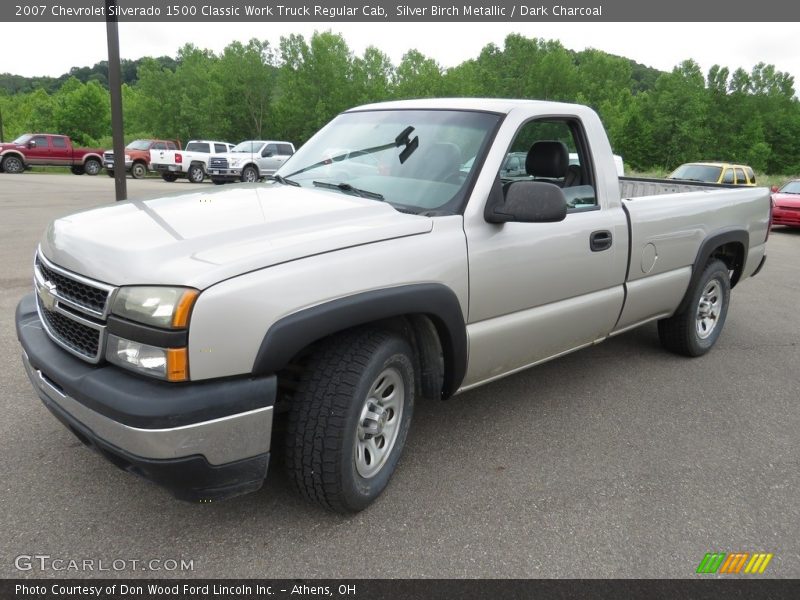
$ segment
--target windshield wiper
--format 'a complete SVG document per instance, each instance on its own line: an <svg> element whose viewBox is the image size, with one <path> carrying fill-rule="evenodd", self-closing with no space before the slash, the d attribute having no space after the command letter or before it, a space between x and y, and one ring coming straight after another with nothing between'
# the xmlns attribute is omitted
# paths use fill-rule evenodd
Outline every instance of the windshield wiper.
<svg viewBox="0 0 800 600"><path fill-rule="evenodd" d="M362 197L384 201L385 200L384 196L378 193L353 187L353 186L345 182L336 184L319 181L313 181L313 186L331 189L337 189L346 193Z"/></svg>
<svg viewBox="0 0 800 600"><path fill-rule="evenodd" d="M287 176L290 177L324 166L338 162L356 156L362 156L375 153L389 149L404 146L399 156L400 163L403 164L419 146L419 139L417 135L413 139L409 136L414 130L414 126L408 126L397 136L393 142L369 148L347 152L337 156L328 158L293 172Z"/></svg>
<svg viewBox="0 0 800 600"><path fill-rule="evenodd" d="M294 180L288 179L278 174L274 174L266 177L267 180L272 181L276 181L284 185L289 185L297 187L300 187L300 184Z"/></svg>

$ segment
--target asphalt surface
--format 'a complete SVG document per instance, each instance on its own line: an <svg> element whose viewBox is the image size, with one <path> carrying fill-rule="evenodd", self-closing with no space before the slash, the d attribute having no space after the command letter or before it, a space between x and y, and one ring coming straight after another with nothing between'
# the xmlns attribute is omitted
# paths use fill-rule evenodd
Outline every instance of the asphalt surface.
<svg viewBox="0 0 800 600"><path fill-rule="evenodd" d="M106 177L34 174L0 175L0 412L0 577L99 576L304 577L692 577L706 551L775 553L764 577L800 577L800 403L797 384L800 371L800 230L775 230L769 239L767 265L760 275L737 286L722 337L711 354L691 361L662 351L652 324L601 344L443 402L418 404L403 459L386 493L367 510L350 518L327 513L298 499L275 461L262 491L211 506L181 503L154 485L123 472L85 448L40 403L23 372L13 322L14 305L31 289L31 261L37 241L50 219L113 201L113 181ZM191 571L90 571L16 570L18 555L43 555L66 560L192 560ZM186 182L128 181L130 197L144 198L196 187Z"/></svg>

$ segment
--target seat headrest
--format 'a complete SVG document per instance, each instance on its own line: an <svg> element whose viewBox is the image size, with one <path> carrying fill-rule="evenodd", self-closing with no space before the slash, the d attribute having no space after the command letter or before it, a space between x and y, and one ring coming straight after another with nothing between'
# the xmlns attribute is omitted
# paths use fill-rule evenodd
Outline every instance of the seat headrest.
<svg viewBox="0 0 800 600"><path fill-rule="evenodd" d="M565 178L569 165L569 155L567 147L563 142L557 141L537 141L531 147L526 158L526 172L533 177L556 178Z"/></svg>

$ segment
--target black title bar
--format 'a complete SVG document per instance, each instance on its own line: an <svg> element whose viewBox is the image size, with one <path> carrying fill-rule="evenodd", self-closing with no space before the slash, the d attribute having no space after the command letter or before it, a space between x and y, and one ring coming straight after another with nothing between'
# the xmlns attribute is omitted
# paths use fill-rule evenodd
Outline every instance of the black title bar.
<svg viewBox="0 0 800 600"><path fill-rule="evenodd" d="M800 20L800 3L783 0L761 0L756 4L749 0L728 0L722 3L712 1L674 0L667 2L650 2L639 0L577 0L545 1L531 0L520 2L505 0L432 1L418 0L314 0L308 1L284 0L112 0L108 9L106 0L4 0L0 4L0 22L101 22L109 18L124 22L461 22L759 22ZM680 39L680 28L676 27L676 39Z"/></svg>

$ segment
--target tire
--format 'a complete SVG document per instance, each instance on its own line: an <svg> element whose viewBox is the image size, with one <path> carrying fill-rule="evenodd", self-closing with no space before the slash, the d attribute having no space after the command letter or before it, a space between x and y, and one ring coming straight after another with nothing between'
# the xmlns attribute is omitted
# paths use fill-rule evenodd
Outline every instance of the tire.
<svg viewBox="0 0 800 600"><path fill-rule="evenodd" d="M163 180L167 182L175 182L177 179L177 175L173 173L166 172L161 175Z"/></svg>
<svg viewBox="0 0 800 600"><path fill-rule="evenodd" d="M189 166L187 173L187 178L190 183L202 183L205 178L205 173L203 169L200 165L194 164Z"/></svg>
<svg viewBox="0 0 800 600"><path fill-rule="evenodd" d="M224 179L216 178L212 178L212 182L216 185L222 185L226 183L226 180Z"/></svg>
<svg viewBox="0 0 800 600"><path fill-rule="evenodd" d="M134 179L141 179L146 177L147 173L147 168L145 164L141 162L133 162L131 169L131 174Z"/></svg>
<svg viewBox="0 0 800 600"><path fill-rule="evenodd" d="M3 158L2 163L2 170L7 173L12 174L19 174L23 172L25 168L23 161L18 156L10 155Z"/></svg>
<svg viewBox="0 0 800 600"><path fill-rule="evenodd" d="M85 172L83 166L72 166L71 168L70 166L70 171L75 175L83 175Z"/></svg>
<svg viewBox="0 0 800 600"><path fill-rule="evenodd" d="M697 282L691 291L688 303L682 311L669 318L660 320L658 324L658 331L661 344L667 349L678 354L691 357L697 357L706 353L713 347L720 335L726 318L730 299L730 277L728 267L721 260L713 259L706 266Z"/></svg>
<svg viewBox="0 0 800 600"><path fill-rule="evenodd" d="M112 170L106 169L107 174L108 176L113 178L115 174L114 170Z"/></svg>
<svg viewBox="0 0 800 600"><path fill-rule="evenodd" d="M257 182L260 178L258 170L252 165L248 165L242 170L241 177L241 181L251 183Z"/></svg>
<svg viewBox="0 0 800 600"><path fill-rule="evenodd" d="M413 413L415 382L413 355L408 342L392 333L359 328L322 343L313 352L290 404L285 441L285 462L291 481L302 496L326 509L342 513L358 512L371 504L385 489L401 455Z"/></svg>
<svg viewBox="0 0 800 600"><path fill-rule="evenodd" d="M84 164L83 168L86 174L92 176L97 175L100 171L102 167L101 163L95 159L87 159Z"/></svg>

